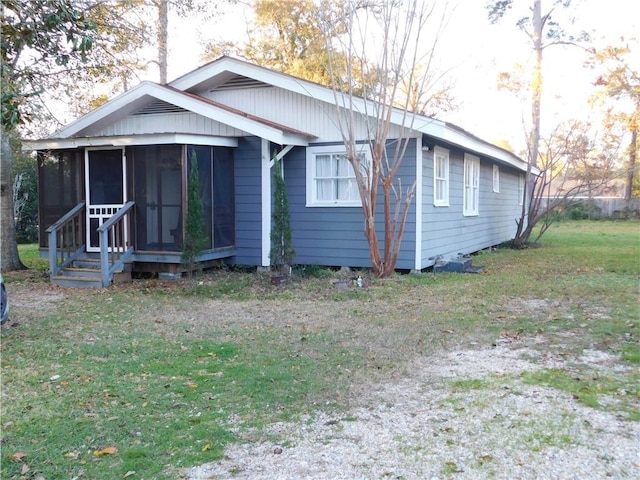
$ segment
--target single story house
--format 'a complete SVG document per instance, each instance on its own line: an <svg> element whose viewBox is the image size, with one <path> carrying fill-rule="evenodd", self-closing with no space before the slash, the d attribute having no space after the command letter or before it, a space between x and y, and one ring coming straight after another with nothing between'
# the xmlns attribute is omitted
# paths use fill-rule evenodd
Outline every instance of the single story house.
<svg viewBox="0 0 640 480"><path fill-rule="evenodd" d="M125 263L134 271L176 273L184 270L181 259L190 157L196 154L207 233L206 247L198 261L205 263L224 260L230 264L269 267L273 185L272 172L274 150L282 166L288 194L296 263L332 266L369 267L370 261L359 197L351 168L343 157L345 149L338 126L336 98L332 89L230 57L222 57L164 85L146 81L116 97L44 139L25 141L25 149L37 151L39 170L40 250L50 258L52 278L65 285L63 274L82 276L82 259L98 263L97 286L107 286ZM437 259L472 253L511 239L521 210L526 162L510 152L485 141L452 124L427 117L415 116L411 125L410 144L399 173L403 186L416 182L415 197L408 216L397 268L418 271L433 265ZM394 130L389 138L390 146L404 119L401 110L393 114ZM356 126L356 134L365 142L368 126L364 115ZM364 99L355 106L366 111Z"/></svg>

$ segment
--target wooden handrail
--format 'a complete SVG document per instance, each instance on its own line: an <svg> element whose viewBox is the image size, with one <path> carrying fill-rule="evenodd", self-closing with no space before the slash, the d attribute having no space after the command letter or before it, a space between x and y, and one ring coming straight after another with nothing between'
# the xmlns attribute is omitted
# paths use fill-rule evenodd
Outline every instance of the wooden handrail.
<svg viewBox="0 0 640 480"><path fill-rule="evenodd" d="M82 223L84 219L82 213L85 207L85 202L80 202L56 222L46 229L49 236L49 242L48 244L49 254L50 275L55 278L61 269L68 265L85 250L85 246L82 242Z"/></svg>
<svg viewBox="0 0 640 480"><path fill-rule="evenodd" d="M133 253L133 247L126 241L127 233L127 229L130 228L129 221L129 213L135 204L133 201L129 201L120 209L97 229L99 237L102 286L105 287L109 285L113 273L124 264L125 260Z"/></svg>
<svg viewBox="0 0 640 480"><path fill-rule="evenodd" d="M86 206L84 202L80 202L62 217L57 221L45 230L46 234L58 229L65 223L66 223L82 209Z"/></svg>

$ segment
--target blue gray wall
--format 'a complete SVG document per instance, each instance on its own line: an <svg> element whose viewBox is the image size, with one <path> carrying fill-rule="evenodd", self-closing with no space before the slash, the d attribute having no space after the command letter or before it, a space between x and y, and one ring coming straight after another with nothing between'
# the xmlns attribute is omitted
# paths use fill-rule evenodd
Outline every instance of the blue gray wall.
<svg viewBox="0 0 640 480"><path fill-rule="evenodd" d="M261 167L260 163L261 155L261 140L256 137L239 138L239 143L234 153L236 190L235 188L236 202L236 244L237 254L233 259L233 263L240 265L261 265Z"/></svg>
<svg viewBox="0 0 640 480"><path fill-rule="evenodd" d="M493 163L485 157L480 156L479 216L463 216L463 171L464 151L450 148L449 171L450 207L434 207L433 202L433 148L423 156L423 180L422 268L433 265L435 257L452 258L459 253L468 254L510 240L515 232L515 219L519 216L521 208L518 197L519 170L500 164L500 193L493 193Z"/></svg>
<svg viewBox="0 0 640 480"><path fill-rule="evenodd" d="M463 151L450 148L450 207L433 207L433 149L423 154L422 180L422 226L421 267L425 268L433 264L437 255L447 258L480 250L511 239L515 231L515 219L519 216L518 193L519 170L500 164L500 193L493 193L492 161L481 156L479 216L466 217L462 215L463 192ZM363 214L361 207L306 207L306 151L304 147L296 147L285 156L283 162L289 202L294 246L297 253L296 263L335 266L371 267L368 247L364 232ZM232 263L253 266L261 264L261 168L260 164L261 144L259 137L241 138L235 154L236 208L236 238L237 254ZM414 269L416 221L415 223L417 197L412 203L405 228L397 269ZM416 164L415 147L412 141L399 173L403 187L409 186L414 180ZM382 193L380 188L378 212L379 236L381 246L384 240Z"/></svg>
<svg viewBox="0 0 640 480"><path fill-rule="evenodd" d="M329 266L371 267L371 263L367 241L365 237L362 207L306 207L306 150L298 146L284 157L285 182L287 186L294 246L297 251L297 264L315 264ZM411 269L413 265L415 238L415 201L408 216L401 255L397 267ZM415 174L415 142L412 140L399 174L402 178L402 185L406 187L413 182ZM381 247L384 242L382 189L379 190L377 221L380 226L378 234ZM393 146L389 145L389 151L391 155Z"/></svg>

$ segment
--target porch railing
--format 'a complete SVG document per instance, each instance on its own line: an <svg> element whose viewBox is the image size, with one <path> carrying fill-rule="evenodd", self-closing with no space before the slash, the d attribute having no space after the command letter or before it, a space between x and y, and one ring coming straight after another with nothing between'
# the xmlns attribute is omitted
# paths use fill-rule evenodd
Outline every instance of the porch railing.
<svg viewBox="0 0 640 480"><path fill-rule="evenodd" d="M85 203L81 202L63 216L46 230L48 237L49 259L50 273L52 277L57 276L60 270L72 263L77 257L85 251L84 237L85 207Z"/></svg>
<svg viewBox="0 0 640 480"><path fill-rule="evenodd" d="M102 285L104 287L109 285L113 274L121 268L126 260L133 254L134 249L129 238L132 208L136 204L132 201L129 201L116 213L106 221L97 229L99 236Z"/></svg>

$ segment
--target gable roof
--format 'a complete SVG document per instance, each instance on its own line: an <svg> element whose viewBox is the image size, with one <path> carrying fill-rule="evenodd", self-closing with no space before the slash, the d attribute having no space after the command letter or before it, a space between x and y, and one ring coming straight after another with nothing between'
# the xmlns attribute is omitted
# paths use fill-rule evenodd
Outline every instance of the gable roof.
<svg viewBox="0 0 640 480"><path fill-rule="evenodd" d="M342 106L352 105L355 111L363 115L374 110L375 106L364 99L356 97L349 98L335 93L333 89L310 81L279 72L228 56L223 56L172 81L169 85L182 91L200 91L204 89L212 90L222 88L226 85L243 82L247 85L256 82L281 88L321 101L332 104L343 102ZM512 152L485 141L456 125L433 118L415 114L406 115L405 110L395 108L392 114L392 122L398 125L404 125L412 130L497 160L524 171L527 169L527 163Z"/></svg>
<svg viewBox="0 0 640 480"><path fill-rule="evenodd" d="M60 139L74 139L74 146L79 146L78 139L85 137L90 141L89 131L109 124L122 117L146 111L189 111L281 145L308 145L315 135L237 109L203 97L197 94L205 90L237 89L255 86L280 88L325 103L350 108L363 115L376 110L374 104L362 98L341 95L328 87L231 57L223 56L188 73L164 85L146 81L118 96L61 129L45 140L24 142L31 149L52 148L53 143L60 149ZM455 125L434 118L408 113L395 107L392 111L392 123L433 138L526 171L527 163L513 153L483 140Z"/></svg>
<svg viewBox="0 0 640 480"><path fill-rule="evenodd" d="M47 144L55 143L59 149L60 139L75 139L74 145L79 145L77 139L86 136L89 128L98 128L103 125L107 125L119 118L152 108L167 109L175 108L189 111L247 132L278 144L307 145L314 135L262 118L243 112L223 104L165 85L160 85L149 81L145 81L123 93L57 131L46 140L25 142L33 149L48 148Z"/></svg>

